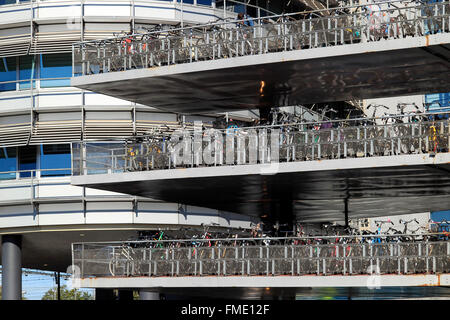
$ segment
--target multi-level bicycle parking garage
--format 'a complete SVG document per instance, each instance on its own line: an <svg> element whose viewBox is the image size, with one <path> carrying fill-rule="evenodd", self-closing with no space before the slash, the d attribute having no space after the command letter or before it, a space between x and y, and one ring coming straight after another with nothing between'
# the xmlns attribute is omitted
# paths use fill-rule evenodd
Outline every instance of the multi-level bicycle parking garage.
<svg viewBox="0 0 450 320"><path fill-rule="evenodd" d="M450 9L448 1L430 3L397 1L379 2L374 6L357 1L311 11L276 14L271 12L237 21L236 12L219 15L215 5L203 7L196 1L184 12L175 1L160 6L174 14L158 27L159 19L138 17L136 13L148 8L140 2L119 5L131 9L126 31L114 33L109 25L101 36L94 29L90 15L97 3L80 3L81 26L59 42L53 33L45 34L46 5L31 2L30 40L7 49L4 39L0 39L0 54L37 54L30 70L36 67L38 78L23 79L24 58L8 56L2 65L15 70L15 76L0 83L13 104L0 119L0 141L11 169L1 171L2 186L1 221L5 221L3 250L15 254L5 262L15 274L23 245L26 265L63 270L70 262L82 287L155 289L199 286L205 288L253 287L370 286L440 286L449 284L449 245L447 232L424 235L349 235L330 238L323 236L288 238L243 238L254 223L291 229L297 223L316 224L337 222L347 229L350 220L444 210L450 208L449 190L450 137L449 112L428 112L414 104L414 113L402 104L399 115L370 113L360 100L374 98L450 91L449 46ZM55 52L67 52L72 45L72 57L70 109L45 99L46 84L69 79L46 76L47 63ZM124 241L142 231L198 230L207 224L235 235L232 239L171 239L152 241ZM340 116L348 111L319 107L307 119L279 120L278 107L293 106L306 110L314 103L351 107L347 118ZM228 122L229 114L217 117L217 112L245 111L255 116L242 116L242 121ZM67 160L64 166L46 168L44 162L54 153ZM30 92L30 110L15 108L27 88ZM19 294L17 276L6 287ZM29 149L34 167L26 167ZM325 116L328 111L341 115L333 119ZM64 66L69 69L70 62L64 54ZM181 10L181 26L175 23ZM75 91L82 107L74 101ZM349 117L353 110L359 118Z"/></svg>
<svg viewBox="0 0 450 320"><path fill-rule="evenodd" d="M165 110L185 113L223 111L334 101L341 101L448 91L448 36L449 17L448 2L438 2L431 4L410 4L405 6L400 2L381 3L376 11L370 11L365 4L319 11L272 16L256 19L253 26L240 26L239 21L216 23L142 34L132 34L127 37L80 43L73 45L74 86L149 105Z"/></svg>

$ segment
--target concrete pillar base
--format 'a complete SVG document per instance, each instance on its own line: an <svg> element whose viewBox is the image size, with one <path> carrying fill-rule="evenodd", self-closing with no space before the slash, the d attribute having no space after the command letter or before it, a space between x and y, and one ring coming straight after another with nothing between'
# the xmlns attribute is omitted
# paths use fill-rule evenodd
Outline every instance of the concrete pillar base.
<svg viewBox="0 0 450 320"><path fill-rule="evenodd" d="M157 292L153 292L144 290L140 290L139 292L140 300L160 300L160 294Z"/></svg>
<svg viewBox="0 0 450 320"><path fill-rule="evenodd" d="M120 289L119 291L118 289L118 300L125 301L129 301L133 300L133 290L124 290Z"/></svg>
<svg viewBox="0 0 450 320"><path fill-rule="evenodd" d="M95 300L101 300L99 301L106 300L116 300L116 296L113 289L101 289L97 288L96 290L95 288Z"/></svg>
<svg viewBox="0 0 450 320"><path fill-rule="evenodd" d="M22 235L3 235L2 238L2 300L22 300Z"/></svg>

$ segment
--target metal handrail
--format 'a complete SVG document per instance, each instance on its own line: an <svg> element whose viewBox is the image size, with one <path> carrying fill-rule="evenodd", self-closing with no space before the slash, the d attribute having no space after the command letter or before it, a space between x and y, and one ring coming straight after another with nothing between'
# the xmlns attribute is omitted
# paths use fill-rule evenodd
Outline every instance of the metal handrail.
<svg viewBox="0 0 450 320"><path fill-rule="evenodd" d="M235 24L242 21L252 21L254 22L260 20L262 21L270 19L282 18L286 18L294 16L301 15L317 14L325 12L345 9L349 9L365 7L370 4L366 3L364 4L358 4L332 8L316 10L309 10L299 11L291 13L276 14L269 16L265 16L260 18L236 19L225 23L221 22L208 23L202 24L198 24L186 27L173 28L169 30L161 30L153 31L145 33L140 33L132 34L120 37L115 37L99 40L91 40L75 42L74 41L73 46L77 46L82 45L93 43L102 43L106 41L111 41L122 40L134 35L144 35L163 34L169 32L167 31L173 32L189 30L196 28L213 27L222 25L227 24ZM377 1L376 5L380 5L396 3L414 3L417 1L391 0L387 0L383 1ZM402 9L409 8L415 8L415 6L411 7L400 8Z"/></svg>
<svg viewBox="0 0 450 320"><path fill-rule="evenodd" d="M305 161L319 159L337 159L357 156L362 157L417 153L441 153L450 151L450 123L448 118L449 112L440 112L444 119L436 120L401 123L355 125L351 126L323 127L314 122L309 126L302 123L285 126L263 126L257 129L250 127L230 131L213 129L193 131L189 130L176 132L175 139L160 139L150 136L144 138L142 142L132 141L115 143L106 141L92 142L75 142L73 146L73 167L78 169L72 174L91 174L93 169L97 175L101 171L115 172L168 169L184 166L250 164L265 163L274 163L288 161ZM98 145L104 145L100 153L92 149ZM203 158L206 149L211 158ZM214 140L209 147L204 144Z"/></svg>
<svg viewBox="0 0 450 320"><path fill-rule="evenodd" d="M72 172L72 168L56 168L52 169L36 169L22 170L4 171L0 171L0 175L12 174L13 173L17 175L15 179L4 179L0 178L0 181L9 180L26 179L30 178L29 177L20 177L21 173L30 173L32 178L33 176L32 172L33 173L50 172L56 171L54 172L63 171L68 171ZM16 178L18 176L21 178ZM69 175L71 174L67 174L67 176Z"/></svg>
<svg viewBox="0 0 450 320"><path fill-rule="evenodd" d="M317 125L318 126L331 123L340 126L345 123L356 122L354 123L363 122L369 123L371 122L378 125L394 125L400 123L393 123L383 124L378 121L385 121L389 119L398 119L416 117L423 119L426 118L436 118L436 116L445 116L450 117L450 110L444 111L412 112L411 113L399 114L392 114L375 117L361 117L345 119L335 119L312 121L305 121L299 122L264 125L246 126L235 128L214 128L214 130L225 133L231 130L237 129L240 130L263 129L273 129L286 127L311 126ZM95 141L89 141L89 143L94 143L98 144L100 143L119 142L117 141L123 142L124 138L117 138L111 137L111 138ZM186 132L195 131L195 125L193 126L186 126L179 129ZM424 120L411 123L429 123L442 120L443 119L437 120ZM103 148L96 145L91 145L91 147L98 148ZM102 149L111 151L116 149L112 148L110 149L104 148ZM79 141L73 141L71 142L82 143L80 139ZM345 128L351 127L349 126Z"/></svg>
<svg viewBox="0 0 450 320"><path fill-rule="evenodd" d="M146 247L137 245L133 246L124 241L121 246L111 246L107 244L79 243L72 243L72 264L78 267L80 271L79 277L142 276L154 277L163 276L227 276L240 275L244 276L259 275L289 275L296 276L310 274L322 275L380 274L442 273L450 271L450 240L440 241L393 242L379 243L288 244L252 244L199 246L178 247L174 245L167 247Z"/></svg>
<svg viewBox="0 0 450 320"><path fill-rule="evenodd" d="M106 246L110 247L116 245L118 246L125 245L165 244L172 245L176 243L190 243L197 242L195 243L232 242L245 242L252 243L272 241L276 242L279 241L289 242L297 241L320 240L324 239L327 240L334 240L337 242L329 244L353 244L351 243L340 243L340 239L351 240L355 240L379 238L417 237L429 237L446 235L450 235L445 232L428 232L424 233L412 233L390 234L383 233L377 234L344 235L321 235L285 237L246 237L212 238L208 239L202 238L178 239L145 240L111 241L79 242L74 242L73 245L93 245Z"/></svg>
<svg viewBox="0 0 450 320"><path fill-rule="evenodd" d="M28 83L32 81L33 82L41 81L44 80L44 81L49 80L69 80L72 78L70 77L56 77L54 78L39 78L27 79L4 81L0 81L0 85L3 84L17 83L28 82Z"/></svg>
<svg viewBox="0 0 450 320"><path fill-rule="evenodd" d="M236 27L237 20L230 23L215 23L171 30L155 31L145 34L136 34L110 39L77 43L73 45L74 61L74 75L80 74L84 75L125 70L183 63L190 63L202 60L219 59L245 55L260 54L279 50L283 51L303 49L326 45L337 45L347 43L360 42L364 34L366 41L377 41L379 37L398 38L404 34L405 22L409 27L414 27L414 35L418 35L418 27L424 32L423 23L431 21L435 29L436 19L445 19L441 22L440 31L447 32L445 25L450 17L445 11L448 5L448 1L430 4L422 4L417 6L392 9L384 9L376 12L380 14L396 11L401 12L414 11L414 18L403 21L396 18L387 22L374 22L368 21L359 25L354 24L367 19L368 13L354 12L350 14L331 16L287 22L286 18L305 13L305 12L292 13L255 19L250 19L261 23L251 27L245 27L245 32L252 35L247 38L241 33L242 29ZM283 21L274 24L276 33L270 36L262 33L262 22L276 17ZM204 30L194 34L193 29L210 28L221 25L222 31L226 33L227 39L220 40L215 31ZM423 8L435 8L432 16L422 15ZM382 35L378 35L371 31L371 25L384 31ZM137 39L145 36L155 36L152 40ZM353 35L353 28L359 30L359 35ZM181 34L171 36L168 32ZM92 65L99 70L90 70ZM294 29L293 23L299 24ZM312 23L320 23L313 27ZM159 39L159 35L167 36ZM377 39L369 39L375 35ZM345 22L350 25L340 25ZM235 26L230 29L225 26ZM81 65L81 71L76 70ZM397 28L392 30L392 25ZM124 41L130 40L131 44ZM202 52L203 48L207 53Z"/></svg>

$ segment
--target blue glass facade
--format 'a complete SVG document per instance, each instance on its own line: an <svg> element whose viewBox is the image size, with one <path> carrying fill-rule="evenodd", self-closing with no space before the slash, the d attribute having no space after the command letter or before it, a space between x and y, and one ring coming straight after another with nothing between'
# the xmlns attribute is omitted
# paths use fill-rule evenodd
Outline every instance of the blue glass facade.
<svg viewBox="0 0 450 320"><path fill-rule="evenodd" d="M16 81L17 79L16 60L18 60L14 57L12 57L7 58L1 58L0 61L0 92L3 91L9 91L16 90L16 83L10 81Z"/></svg>
<svg viewBox="0 0 450 320"><path fill-rule="evenodd" d="M19 176L21 178L28 178L32 176L36 176L36 170L40 170L40 176L65 176L71 174L71 150L69 144L59 144L57 145L48 145L32 146L14 147L0 148L0 180L16 179L16 171L20 171Z"/></svg>
<svg viewBox="0 0 450 320"><path fill-rule="evenodd" d="M450 232L450 210L446 211L431 212L431 220L434 222L441 222L438 224L436 224L435 229L434 231L439 232Z"/></svg>
<svg viewBox="0 0 450 320"><path fill-rule="evenodd" d="M441 111L448 110L450 107L450 93L438 93L434 94L426 94L425 97L425 104L427 107L429 111Z"/></svg>
<svg viewBox="0 0 450 320"><path fill-rule="evenodd" d="M19 89L30 89L32 84L35 89L35 81L33 81L37 78L36 65L36 56L20 56L18 59L19 64L18 65L19 69L18 74L19 85Z"/></svg>
<svg viewBox="0 0 450 320"><path fill-rule="evenodd" d="M32 176L36 176L37 162L37 150L36 146L27 146L18 148L18 163L20 174L20 178L27 178Z"/></svg>
<svg viewBox="0 0 450 320"><path fill-rule="evenodd" d="M9 91L30 89L32 84L35 89L38 83L41 88L55 87L70 86L70 78L72 75L72 58L71 53L64 53L60 54L43 55L29 56L24 56L9 58L0 58L0 91Z"/></svg>
<svg viewBox="0 0 450 320"><path fill-rule="evenodd" d="M0 0L0 5L13 4L17 3L17 1L15 0Z"/></svg>
<svg viewBox="0 0 450 320"><path fill-rule="evenodd" d="M69 79L72 75L72 55L69 53L64 53L62 54L40 55L40 82L40 88L49 87L70 86L70 79ZM58 78L68 78L66 79L56 79ZM42 80L44 79L51 79L49 80Z"/></svg>
<svg viewBox="0 0 450 320"><path fill-rule="evenodd" d="M40 161L41 176L52 176L71 175L71 170L67 168L71 168L71 152L70 145L66 144L62 144L58 145L40 145ZM66 170L50 170L48 169L68 169Z"/></svg>
<svg viewBox="0 0 450 320"><path fill-rule="evenodd" d="M7 147L9 148L2 147L4 148L0 148L0 172L15 171L17 170L17 148L15 147ZM15 179L17 173L13 172L8 172L10 173L0 173L0 180L9 179Z"/></svg>

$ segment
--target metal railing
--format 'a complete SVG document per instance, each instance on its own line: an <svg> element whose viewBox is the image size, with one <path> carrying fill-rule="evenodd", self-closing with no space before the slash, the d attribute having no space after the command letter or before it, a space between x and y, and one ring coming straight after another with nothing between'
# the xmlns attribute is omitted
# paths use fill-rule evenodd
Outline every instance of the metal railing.
<svg viewBox="0 0 450 320"><path fill-rule="evenodd" d="M393 236L383 235L384 240L380 242L361 242L361 237L346 237L344 243L339 242L324 244L316 243L307 238L285 238L281 243L279 238L240 239L180 240L110 243L72 243L72 263L80 269L80 277L143 276L155 277L162 276L221 276L290 275L294 276L311 274L322 275L389 274L439 273L450 272L450 241L432 241L420 240L412 242L395 242Z"/></svg>
<svg viewBox="0 0 450 320"><path fill-rule="evenodd" d="M222 22L168 30L150 32L145 34L136 34L110 39L77 43L73 45L73 75L77 76L186 63L276 52L376 41L383 39L393 39L445 32L449 32L450 18L450 5L448 1L397 7L393 3L402 4L401 0L376 3L376 9L366 5L359 5L305 12L300 12L252 19L254 26L243 25L243 21Z"/></svg>
<svg viewBox="0 0 450 320"><path fill-rule="evenodd" d="M33 179L38 179L42 177L53 177L70 176L73 168L54 168L52 169L34 169L24 170L2 171L0 173L0 181L7 180L11 180L30 179L33 183Z"/></svg>
<svg viewBox="0 0 450 320"><path fill-rule="evenodd" d="M381 118L369 118L308 123L297 123L285 125L241 128L229 128L224 130L212 129L203 130L201 126L194 126L194 130L179 130L167 137L151 136L143 137L141 142L113 142L77 142L72 144L73 175L112 173L185 167L256 164L262 164L323 159L336 159L356 157L386 156L410 154L450 152L450 134L449 111L437 114L418 114L411 117L409 122L398 122L404 115ZM381 120L393 123L379 123Z"/></svg>

